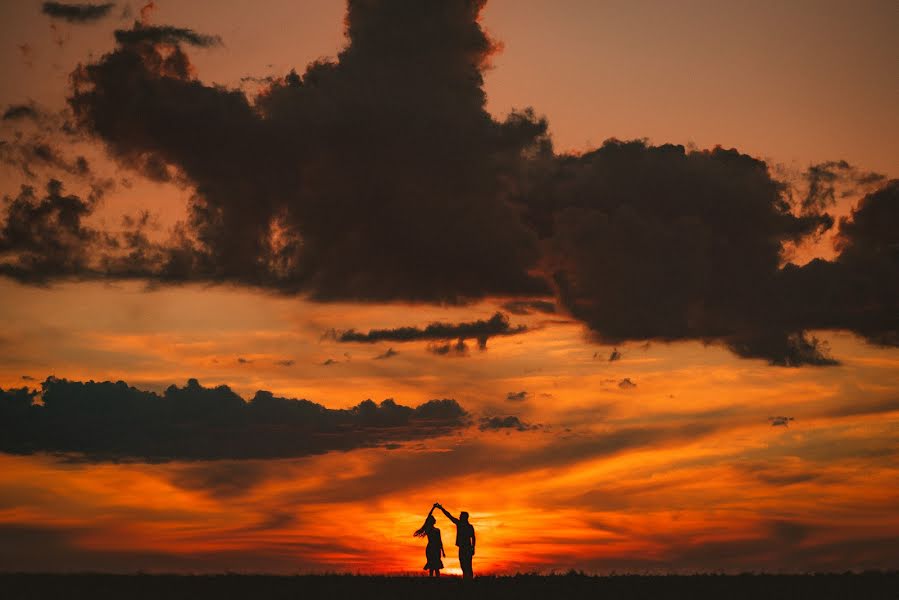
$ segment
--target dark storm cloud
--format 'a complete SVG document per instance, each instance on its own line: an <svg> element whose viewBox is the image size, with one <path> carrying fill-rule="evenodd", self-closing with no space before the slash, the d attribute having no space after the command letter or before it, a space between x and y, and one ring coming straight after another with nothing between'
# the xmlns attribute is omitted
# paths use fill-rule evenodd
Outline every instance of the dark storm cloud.
<svg viewBox="0 0 899 600"><path fill-rule="evenodd" d="M415 301L459 303L487 296L505 296L509 312L549 311L552 305L582 321L599 342L695 340L723 345L739 356L785 366L838 364L810 330L847 329L876 344L899 346L899 287L897 183L839 161L820 163L799 176L800 184L774 179L770 165L732 149L688 150L681 146L610 140L597 149L578 155L555 154L546 134L547 124L529 111L513 112L501 122L486 112L482 73L496 47L478 24L482 1L371 0L349 2L346 20L347 45L334 60L321 60L263 86L259 96L198 81L182 45L209 45L215 38L175 27L138 24L116 33L117 49L75 70L69 104L81 129L102 140L120 164L154 179L193 187L187 218L165 244L150 244L146 235L136 231L113 258L101 260L105 276L146 278L162 282L227 282L305 294L317 300ZM868 193L851 215L838 223L839 257L802 266L784 263L789 248L820 237L833 228L834 219L824 211L849 191ZM475 336L434 339L433 351L451 355Z"/></svg>
<svg viewBox="0 0 899 600"><path fill-rule="evenodd" d="M528 431L536 428L536 426L523 422L516 416L509 416L501 417L497 416L491 417L485 417L480 420L479 428L481 431L494 430L502 430L511 429L519 431Z"/></svg>
<svg viewBox="0 0 899 600"><path fill-rule="evenodd" d="M528 391L520 391L518 392L511 392L507 393L506 398L507 401L516 402L520 402L525 401L528 397Z"/></svg>
<svg viewBox="0 0 899 600"><path fill-rule="evenodd" d="M44 2L42 5L42 13L50 17L64 20L70 23L87 23L99 20L107 16L113 7L114 3L93 4L83 3L75 4L56 2Z"/></svg>
<svg viewBox="0 0 899 600"><path fill-rule="evenodd" d="M577 317L585 321L601 341L702 339L720 340L747 356L761 356L781 365L789 353L805 358L789 340L803 328L797 323L795 331L767 321L771 315L762 311L776 291L782 245L825 230L833 224L828 214L793 215L784 196L783 185L771 179L765 163L731 150L687 151L681 146L650 146L642 142L611 141L582 156L564 157L551 167L543 183L536 186L532 198L532 219L550 238L553 245L554 275L563 304Z"/></svg>
<svg viewBox="0 0 899 600"><path fill-rule="evenodd" d="M17 454L41 452L79 456L92 461L117 460L167 461L293 457L379 445L390 441L420 439L441 435L468 425L467 413L453 400L433 400L413 408L400 405L389 399L377 404L369 399L350 409L330 409L310 401L275 397L271 392L258 391L248 403L226 386L205 388L192 378L183 389L172 385L161 395L136 389L122 382L75 382L51 377L41 384L41 405L33 402L35 394L27 389L0 391L0 451Z"/></svg>
<svg viewBox="0 0 899 600"><path fill-rule="evenodd" d="M695 339L723 343L740 356L762 358L775 365L836 365L825 344L805 332L817 328L849 329L873 339L866 326L887 343L896 330L899 265L889 251L899 220L895 182L889 182L860 201L859 209L840 223L843 252L833 263L819 260L803 267L788 264L781 270L784 245L819 235L831 228L834 220L814 201L801 208L791 203L785 184L771 178L767 164L733 150L689 151L680 146L650 146L642 142L612 141L595 151L549 163L530 194L531 220L552 243L551 259L561 301L572 314L585 322L600 341ZM849 249L855 237L876 236L879 250L854 257ZM876 209L886 224L877 231L859 231L855 223Z"/></svg>
<svg viewBox="0 0 899 600"><path fill-rule="evenodd" d="M427 340L427 341L456 339L460 342L469 339L477 340L479 347L485 348L489 337L515 335L527 332L527 328L523 325L512 326L507 316L498 312L489 319L485 320L481 319L471 322L465 322L456 324L436 322L430 324L423 328L415 327L402 327L390 329L375 329L365 333L359 332L353 329L329 333L339 342L374 343L383 341L404 342Z"/></svg>
<svg viewBox="0 0 899 600"><path fill-rule="evenodd" d="M174 45L182 43L199 47L208 47L221 45L222 41L219 36L201 34L189 29L170 26L152 26L140 24L136 24L132 29L115 31L115 38L117 42L124 45L145 43L152 44L163 44Z"/></svg>
<svg viewBox="0 0 899 600"><path fill-rule="evenodd" d="M348 44L335 61L320 61L269 86L253 103L242 92L203 84L191 78L190 64L180 47L159 47L156 41L197 43L195 38L166 29L139 26L116 34L120 48L75 73L71 106L84 128L106 141L109 150L123 164L144 172L147 160L176 167L198 192L191 202L188 226L194 240L192 258L178 277L191 280L234 281L329 299L458 301L493 294L546 294L548 285L529 273L539 258L536 236L523 225L510 201L525 155L546 146L546 124L531 114L514 112L501 123L487 114L481 72L494 48L477 21L483 2L459 1L441 3L396 0L384 2L350 2L346 19ZM165 265L141 264L146 276L155 277Z"/></svg>
<svg viewBox="0 0 899 600"><path fill-rule="evenodd" d="M772 426L782 426L786 427L790 425L788 424L795 419L793 417L781 416L773 416L768 418L768 420Z"/></svg>

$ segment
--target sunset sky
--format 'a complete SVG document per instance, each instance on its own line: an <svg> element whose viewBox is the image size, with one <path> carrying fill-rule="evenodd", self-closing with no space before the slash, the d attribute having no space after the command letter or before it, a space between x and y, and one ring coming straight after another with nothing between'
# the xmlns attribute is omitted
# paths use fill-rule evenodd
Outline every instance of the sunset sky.
<svg viewBox="0 0 899 600"><path fill-rule="evenodd" d="M896 2L811 2L452 0L159 1L84 5L25 1L0 3L0 485L0 571L335 572L420 573L425 543L411 536L436 500L455 514L468 510L478 538L474 572L836 571L899 567L899 99ZM458 574L453 525L439 514L449 573Z"/></svg>

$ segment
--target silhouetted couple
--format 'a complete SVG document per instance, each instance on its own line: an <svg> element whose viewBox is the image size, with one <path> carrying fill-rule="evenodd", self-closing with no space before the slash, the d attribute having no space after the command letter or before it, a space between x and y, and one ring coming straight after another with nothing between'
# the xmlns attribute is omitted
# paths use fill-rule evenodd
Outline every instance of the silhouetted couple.
<svg viewBox="0 0 899 600"><path fill-rule="evenodd" d="M437 520L433 515L433 510L438 507L456 526L456 545L459 549L459 560L464 579L473 578L472 561L475 551L475 534L473 526L469 522L469 513L462 511L457 519L439 504L435 503L430 510L422 527L412 534L417 537L427 537L426 557L427 561L423 568L429 571L429 577L439 577L440 571L444 566L440 557L445 557L440 531L435 525Z"/></svg>

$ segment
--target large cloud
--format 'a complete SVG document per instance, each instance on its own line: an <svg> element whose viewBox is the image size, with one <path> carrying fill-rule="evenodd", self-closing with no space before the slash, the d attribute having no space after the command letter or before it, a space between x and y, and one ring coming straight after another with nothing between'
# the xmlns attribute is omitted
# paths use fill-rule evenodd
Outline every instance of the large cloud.
<svg viewBox="0 0 899 600"><path fill-rule="evenodd" d="M377 404L369 399L350 409L330 409L310 401L276 397L270 392L259 390L248 403L226 386L205 388L192 378L183 389L172 385L161 395L136 389L123 382L74 382L50 377L42 384L41 403L33 402L35 394L25 389L0 391L0 451L19 454L42 452L82 456L89 460L199 460L294 457L377 445L390 441L418 439L441 435L468 424L468 414L453 400L433 400L413 408L400 405L389 399Z"/></svg>
<svg viewBox="0 0 899 600"><path fill-rule="evenodd" d="M668 340L693 339L723 342L741 356L760 357L780 365L833 364L825 345L804 332L814 328L846 328L865 334L863 323L882 336L895 328L897 261L886 251L853 253L854 243L845 242L837 262L818 261L808 267L782 266L785 243L797 243L830 229L834 219L820 210L821 200L790 204L785 184L773 179L765 163L732 150L688 151L680 146L650 146L643 142L611 141L583 156L563 157L545 168L530 196L532 222L552 244L549 260L562 303L605 343L650 339ZM840 223L840 239L856 235L858 222L872 203L880 205L881 232L859 231L860 237L877 236L879 248L887 248L899 219L894 181L862 200L861 209ZM857 288L833 293L854 277Z"/></svg>
<svg viewBox="0 0 899 600"><path fill-rule="evenodd" d="M534 152L544 141L545 124L527 113L515 113L500 123L486 112L481 72L495 46L476 22L483 2L428 2L396 0L388 2L350 2L346 21L348 44L335 62L319 62L272 85L253 104L243 93L205 85L191 78L191 66L175 39L157 40L138 25L133 33L117 32L118 49L78 71L71 105L82 125L106 141L111 152L125 164L146 172L161 162L175 167L198 189L190 209L197 256L184 278L232 281L309 293L317 298L455 300L489 294L546 292L546 284L527 273L538 261L537 237L522 224L508 201L525 152ZM159 265L139 265L151 275Z"/></svg>
<svg viewBox="0 0 899 600"><path fill-rule="evenodd" d="M832 219L824 213L794 214L785 199L783 185L771 178L765 163L732 150L688 151L680 146L650 146L642 142L607 141L600 149L581 156L564 157L549 167L531 197L533 220L552 243L552 269L562 302L573 315L585 321L601 340L609 343L647 339L675 340L684 339L722 340L734 347L747 348L759 338L774 338L767 350L758 354L783 364L790 334L801 334L802 324L795 330L768 329L766 308L777 288L783 243L798 241L832 226Z"/></svg>

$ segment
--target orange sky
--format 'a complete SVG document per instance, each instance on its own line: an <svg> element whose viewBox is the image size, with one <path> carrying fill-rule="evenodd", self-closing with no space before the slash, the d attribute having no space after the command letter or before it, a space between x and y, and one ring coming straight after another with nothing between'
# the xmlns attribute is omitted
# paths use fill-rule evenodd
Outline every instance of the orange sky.
<svg viewBox="0 0 899 600"><path fill-rule="evenodd" d="M408 308L318 305L233 290L190 288L146 292L136 285L78 284L40 291L3 283L3 313L6 320L0 388L20 387L22 375L126 381L142 389L160 389L196 376L204 385L227 383L247 398L259 387L337 407L388 397L412 406L432 398L453 397L475 416L514 414L541 429L504 432L469 430L389 450L374 448L298 459L134 464L74 463L45 456L2 456L0 519L23 539L18 557L6 556L7 568L304 571L415 571L421 566L422 544L410 536L433 501L471 512L479 537L477 570L505 572L578 568L590 570L796 569L888 565L896 533L898 405L895 384L899 354L865 345L849 334L828 333L833 352L844 362L839 367L786 369L735 357L722 348L695 343L624 345L620 361L607 362L612 348L585 342L582 326L518 317L536 330L521 337L498 338L466 358L444 358L425 352L426 343L343 345L320 337L326 329L364 322L373 326L408 324ZM494 304L452 309L417 307L414 322L491 314ZM37 533L49 530L55 537L49 555ZM788 427L771 426L769 416L794 416ZM445 543L452 544L452 525L440 518ZM389 346L400 352L389 360L373 360ZM509 402L507 394L527 390L524 402ZM637 387L619 387L625 376ZM295 360L289 368L273 362Z"/></svg>
<svg viewBox="0 0 899 600"><path fill-rule="evenodd" d="M454 512L468 510L478 534L475 572L586 571L832 570L897 567L899 528L899 350L872 346L847 331L811 332L828 341L838 366L781 368L696 341L603 345L591 340L585 326L564 314L511 315L512 323L529 326L527 334L489 339L486 350L470 349L466 356L438 356L423 342L337 343L327 331L383 328L486 319L503 306L500 298L467 305L320 303L231 286L149 287L142 282L65 283L31 287L0 277L0 388L37 387L48 375L80 381L123 380L140 389L158 392L196 377L205 386L225 384L248 400L259 388L337 408L351 407L368 398L415 406L432 399L453 398L472 416L474 424L448 435L378 447L275 460L99 462L63 456L0 454L0 549L0 570L355 572L420 572L424 544L412 535L435 500ZM491 0L482 17L482 25L505 46L484 78L489 110L497 116L529 104L547 116L557 149L581 151L614 137L711 146L733 146L797 172L818 161L839 159L894 177L899 175L899 95L889 80L899 57L894 3L560 2ZM159 2L153 19L223 36L225 47L190 51L200 80L237 86L242 76L279 74L337 52L343 43L343 4L331 1L251 3ZM0 56L0 105L29 100L61 109L73 66L112 48L111 28L122 26L119 7L109 21L87 26L58 24L55 33L35 2L0 5L3 51ZM106 175L130 179L105 198L99 218L110 222L151 202L162 230L179 220L192 189L151 182L120 171L95 142L80 142ZM531 430L481 430L481 417L517 415ZM447 573L458 573L452 523L438 516L447 550ZM23 180L17 169L0 164L1 192L14 195ZM805 257L833 255L829 237ZM858 196L842 197L835 214L846 214ZM772 426L772 416L794 417L787 426ZM379 360L390 347L399 354Z"/></svg>

